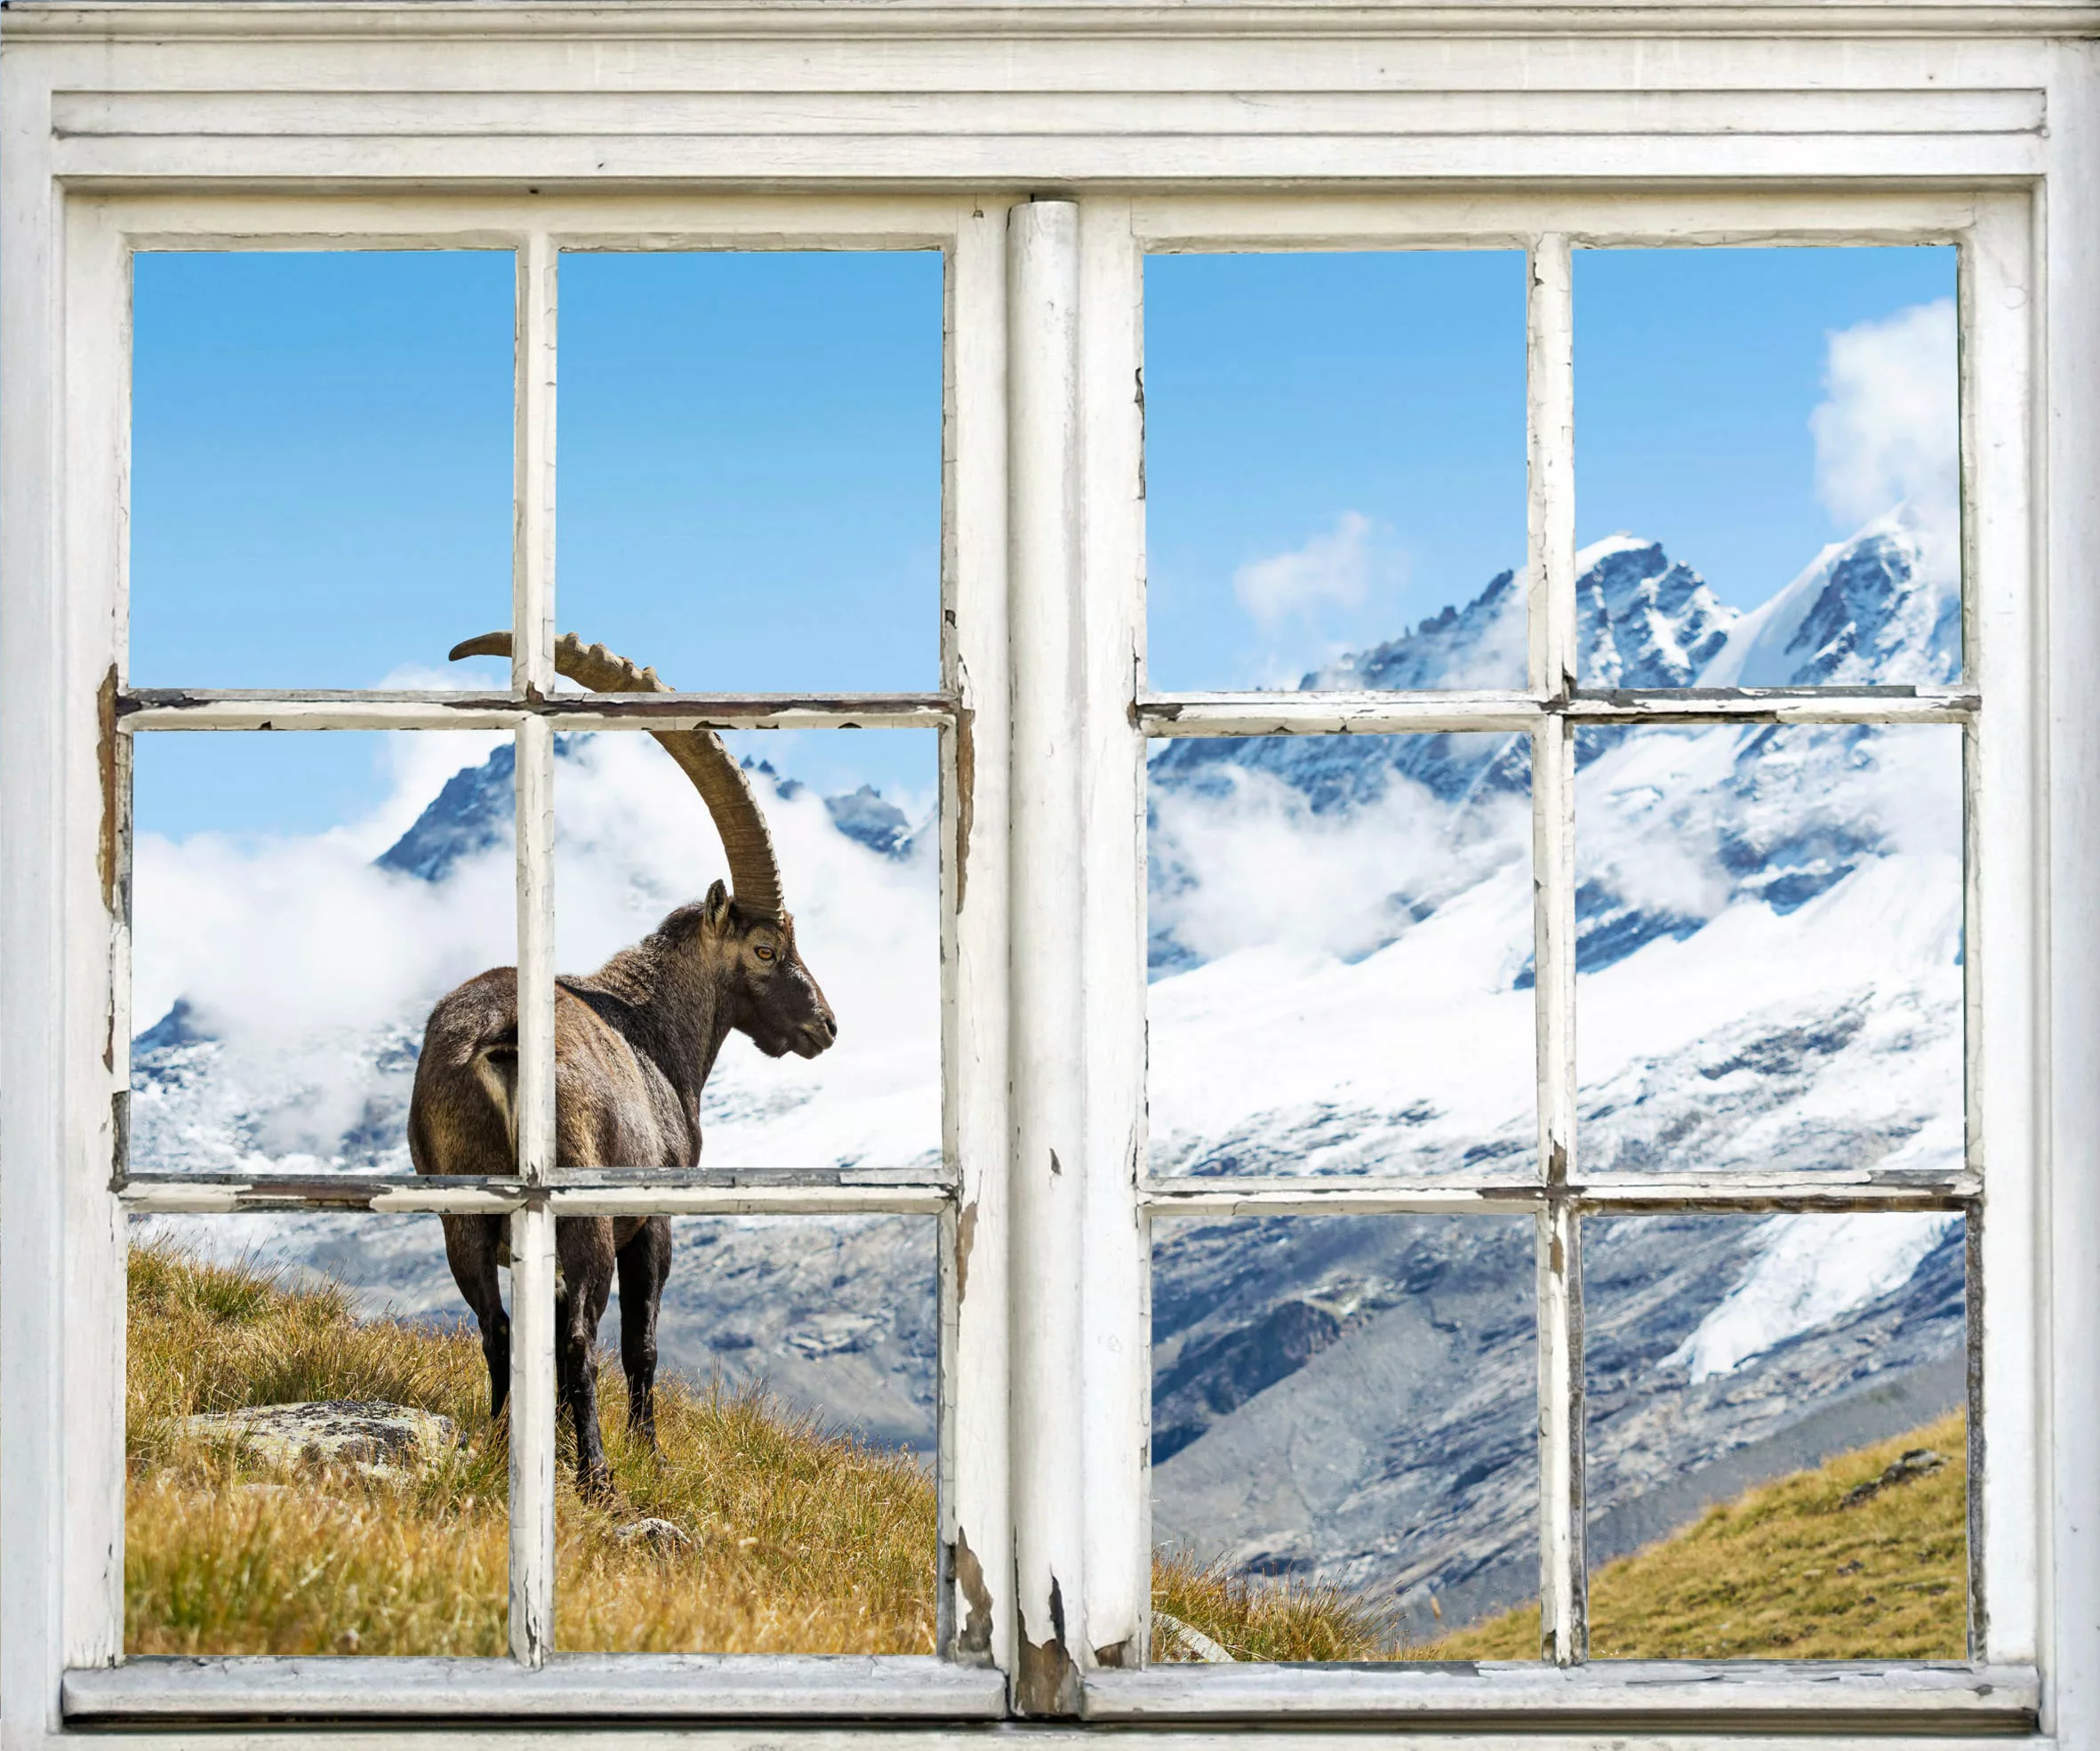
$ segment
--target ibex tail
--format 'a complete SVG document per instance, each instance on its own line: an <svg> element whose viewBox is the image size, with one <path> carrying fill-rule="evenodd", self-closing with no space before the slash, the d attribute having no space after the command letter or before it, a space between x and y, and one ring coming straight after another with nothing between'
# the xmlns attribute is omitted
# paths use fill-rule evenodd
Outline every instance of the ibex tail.
<svg viewBox="0 0 2100 1751"><path fill-rule="evenodd" d="M517 1091L518 1067L515 1032L477 1049L472 1059L472 1069L499 1115L515 1161L517 1139Z"/></svg>

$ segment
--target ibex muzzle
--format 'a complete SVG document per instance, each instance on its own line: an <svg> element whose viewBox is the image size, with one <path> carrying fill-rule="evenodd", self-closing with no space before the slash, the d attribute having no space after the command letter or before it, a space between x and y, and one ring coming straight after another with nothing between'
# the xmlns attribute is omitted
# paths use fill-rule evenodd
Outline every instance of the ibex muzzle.
<svg viewBox="0 0 2100 1751"><path fill-rule="evenodd" d="M557 1168L689 1169L700 1163L701 1091L728 1032L741 1030L766 1055L814 1057L835 1041L838 1024L797 944L768 830L745 775L712 731L652 731L701 793L725 846L733 892L717 880L701 902L676 909L649 936L589 976L557 978L555 1002ZM593 1340L618 1273L630 1426L653 1443L656 1316L671 1255L669 1218L565 1218L557 1225L557 1353L560 1398L575 1422L580 1487L598 1493L610 1485L597 1418ZM408 1140L418 1173L499 1177L516 1171L517 981L511 968L485 971L438 1000L429 1017L412 1094ZM507 1256L501 1217L443 1217L449 1265L480 1326L495 1411L502 1410L509 1380L509 1334L497 1273ZM556 644L557 671L597 691L669 691L655 675L570 634ZM511 636L495 632L455 647L451 656L509 654Z"/></svg>

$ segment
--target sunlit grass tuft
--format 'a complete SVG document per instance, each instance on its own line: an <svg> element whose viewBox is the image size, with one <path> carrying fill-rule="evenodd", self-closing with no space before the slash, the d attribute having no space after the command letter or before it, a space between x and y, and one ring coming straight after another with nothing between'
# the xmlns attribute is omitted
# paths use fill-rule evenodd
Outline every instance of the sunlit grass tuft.
<svg viewBox="0 0 2100 1751"><path fill-rule="evenodd" d="M210 1265L162 1246L133 1251L128 1367L127 1650L138 1652L500 1654L507 1644L508 1446L488 1418L486 1369L477 1337L463 1329L357 1318L339 1286L296 1284L253 1266ZM623 1382L613 1366L601 1375L602 1418L616 1484L611 1502L583 1504L564 1475L557 1500L557 1646L596 1651L918 1652L933 1649L935 1516L933 1479L920 1462L825 1430L761 1395L659 1386L660 1459L626 1437ZM339 1468L285 1470L186 1434L178 1419L200 1412L325 1398L391 1401L451 1417L465 1441L461 1452L398 1481ZM668 1551L615 1533L644 1516L669 1520L691 1542Z"/></svg>
<svg viewBox="0 0 2100 1751"><path fill-rule="evenodd" d="M1696 1523L1653 1546L1602 1567L1591 1579L1591 1652L1596 1659L1964 1659L1967 1648L1965 1434L1958 1413L1929 1426L1840 1456L1711 1508ZM1532 1659L1538 1657L1538 1610L1531 1605L1460 1631L1415 1651L1427 1659ZM1904 1453L1920 1448L1944 1455L1945 1465L1846 1506L1846 1496L1875 1479Z"/></svg>
<svg viewBox="0 0 2100 1751"><path fill-rule="evenodd" d="M508 1445L488 1418L486 1372L477 1337L462 1328L358 1319L341 1288L143 1246L131 1259L126 1646L133 1653L501 1653L508 1643ZM609 1502L581 1501L565 1466L557 1491L557 1645L582 1651L932 1652L934 1635L935 1494L929 1469L912 1455L870 1447L755 1392L724 1392L668 1380L659 1387L659 1454L627 1435L623 1381L610 1361L601 1374L602 1421L615 1484ZM1591 1653L1600 1658L1962 1658L1966 1638L1963 1435L1959 1416L1745 1494L1663 1543L1604 1568L1591 1580ZM1527 1607L1427 1644L1397 1648L1397 1621L1382 1602L1327 1583L1242 1577L1180 1554L1155 1562L1154 1604L1246 1661L1537 1658L1537 1608ZM271 1466L234 1448L187 1436L178 1419L200 1412L316 1399L386 1400L452 1418L464 1440L459 1451L405 1476ZM1920 1446L1946 1455L1947 1465L1845 1506L1847 1494ZM644 1517L669 1521L684 1538L669 1546L617 1536Z"/></svg>
<svg viewBox="0 0 2100 1751"><path fill-rule="evenodd" d="M1291 1578L1271 1579L1243 1576L1182 1554L1158 1554L1154 1557L1153 1606L1206 1635L1238 1661L1349 1661L1394 1658L1395 1625L1373 1602L1335 1584Z"/></svg>

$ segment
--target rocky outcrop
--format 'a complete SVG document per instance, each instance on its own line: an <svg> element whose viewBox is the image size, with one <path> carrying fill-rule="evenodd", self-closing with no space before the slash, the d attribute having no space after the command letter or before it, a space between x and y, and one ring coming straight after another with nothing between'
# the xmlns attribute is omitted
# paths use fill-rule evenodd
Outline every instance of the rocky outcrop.
<svg viewBox="0 0 2100 1751"><path fill-rule="evenodd" d="M195 1415L180 1420L181 1433L196 1441L236 1445L247 1456L274 1466L354 1467L363 1472L402 1474L430 1465L461 1446L461 1437L451 1418L417 1408L384 1402L333 1400L248 1407L228 1412Z"/></svg>

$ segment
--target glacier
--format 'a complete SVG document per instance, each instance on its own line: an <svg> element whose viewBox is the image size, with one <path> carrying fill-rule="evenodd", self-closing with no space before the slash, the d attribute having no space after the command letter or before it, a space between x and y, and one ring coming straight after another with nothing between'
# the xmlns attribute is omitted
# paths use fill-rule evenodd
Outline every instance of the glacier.
<svg viewBox="0 0 2100 1751"><path fill-rule="evenodd" d="M1963 1154L1960 731L1724 727L1578 734L1578 1145L1587 1171L1948 1169ZM1156 1174L1531 1173L1535 1148L1528 747L1523 736L1471 735L1166 741L1149 762L1150 1162ZM1155 1535L1254 1572L1317 1575L1379 1590L1423 1635L1527 1596L1537 1577L1533 1233L1529 1218L1375 1217L1158 1222L1153 1243ZM141 845L139 959L164 1008L133 1044L132 1166L158 1171L407 1171L402 1126L423 1011L445 984L509 956L509 749L454 771L376 858L354 835L296 850L317 900L220 848ZM1957 1217L1861 1216L1593 1217L1585 1226L1590 1548L1602 1558L1668 1531L1719 1495L1950 1409L1963 1395L1964 1233ZM941 1160L936 845L915 799L818 795L754 764L808 955L843 1021L839 1045L820 1060L772 1063L733 1040L702 1105L710 1165L931 1167ZM931 1223L885 1218L681 1220L663 1323L666 1361L697 1375L752 1380L881 1441L931 1448L937 1322ZM1761 606L1738 614L1655 542L1617 535L1579 556L1580 674L1600 687L1947 684L1960 672L1958 592L1902 506L1827 549ZM561 738L557 876L563 965L591 965L704 886L720 855L681 778L637 737ZM374 1311L448 1319L459 1309L429 1217L157 1217L144 1231L346 1278ZM1512 571L1386 643L1305 675L1306 688L1508 686L1523 667L1525 581ZM256 992L212 983L235 939L283 944L301 923L357 961L356 1001L287 1024ZM182 897L207 882L278 898L214 908Z"/></svg>

